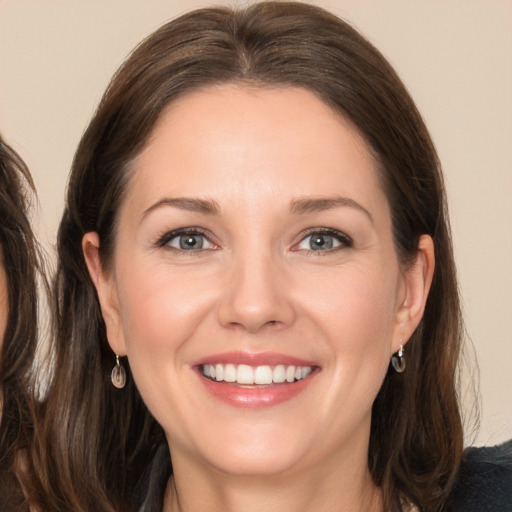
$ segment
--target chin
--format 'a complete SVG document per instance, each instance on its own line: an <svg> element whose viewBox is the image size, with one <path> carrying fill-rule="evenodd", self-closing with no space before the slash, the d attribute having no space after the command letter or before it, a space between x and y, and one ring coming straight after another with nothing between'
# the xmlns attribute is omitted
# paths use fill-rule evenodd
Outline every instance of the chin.
<svg viewBox="0 0 512 512"><path fill-rule="evenodd" d="M294 429L291 436L291 429L282 425L273 425L266 424L259 427L254 425L236 429L231 428L222 435L216 436L216 442L199 448L208 464L225 474L244 476L272 476L286 473L300 465L301 461L306 461L308 453L316 452L311 444L307 430L300 436L301 429Z"/></svg>
<svg viewBox="0 0 512 512"><path fill-rule="evenodd" d="M229 449L227 453L217 454L214 459L209 461L210 465L225 474L233 476L246 477L273 477L290 472L293 468L297 468L300 458L291 454L284 454L280 451L276 453L269 450L263 453L246 452L240 453L232 453Z"/></svg>

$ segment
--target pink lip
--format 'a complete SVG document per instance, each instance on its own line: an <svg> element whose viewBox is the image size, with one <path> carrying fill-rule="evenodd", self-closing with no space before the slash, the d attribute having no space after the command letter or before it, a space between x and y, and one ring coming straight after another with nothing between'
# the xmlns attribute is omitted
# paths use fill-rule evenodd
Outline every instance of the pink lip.
<svg viewBox="0 0 512 512"><path fill-rule="evenodd" d="M214 397L232 406L246 408L265 408L274 406L290 400L304 391L314 380L320 369L314 362L298 358L275 353L263 353L257 354L241 352L230 352L207 357L192 365L196 370L198 376L208 392ZM213 381L205 377L202 373L202 364L247 364L253 366L269 365L274 366L278 364L300 366L313 366L313 371L307 378L291 383L274 384L266 386L244 386L231 383Z"/></svg>
<svg viewBox="0 0 512 512"><path fill-rule="evenodd" d="M191 364L191 366L197 366L207 364L246 364L252 366L261 366L265 365L274 366L281 364L288 366L319 366L315 362L306 360L291 356L272 352L255 353L243 352L228 352L205 357Z"/></svg>

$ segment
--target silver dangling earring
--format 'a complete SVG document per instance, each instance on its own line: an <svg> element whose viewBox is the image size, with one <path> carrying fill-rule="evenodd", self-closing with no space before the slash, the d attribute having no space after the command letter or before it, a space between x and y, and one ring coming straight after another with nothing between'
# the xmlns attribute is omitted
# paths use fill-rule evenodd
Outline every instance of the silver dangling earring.
<svg viewBox="0 0 512 512"><path fill-rule="evenodd" d="M111 373L111 379L112 383L116 388L121 389L125 387L126 381L126 373L124 368L119 360L119 357L116 353L116 363Z"/></svg>
<svg viewBox="0 0 512 512"><path fill-rule="evenodd" d="M401 342L399 351L391 357L391 362L394 369L397 373L401 373L404 372L406 366L406 362L404 354L404 348L403 350L402 340L399 341Z"/></svg>

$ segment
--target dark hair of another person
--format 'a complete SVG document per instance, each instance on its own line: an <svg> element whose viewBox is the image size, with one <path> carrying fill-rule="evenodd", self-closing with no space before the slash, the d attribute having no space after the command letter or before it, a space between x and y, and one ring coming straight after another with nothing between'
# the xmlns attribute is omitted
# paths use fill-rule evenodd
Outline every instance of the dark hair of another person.
<svg viewBox="0 0 512 512"><path fill-rule="evenodd" d="M50 387L44 456L54 468L53 478L46 482L53 510L98 511L130 510L130 489L165 435L145 407L131 377L122 392L112 387L109 378L115 359L109 347L96 293L84 260L81 243L85 232L99 232L101 264L108 270L112 266L116 237L116 222L126 186L134 169L131 163L142 150L167 106L187 93L226 83L265 89L295 87L307 89L355 125L376 157L381 181L391 208L394 242L399 259L405 267L417 254L419 236L429 234L435 242L436 268L423 319L407 345L407 369L402 375L389 370L373 407L368 463L373 479L383 489L386 511L401 511L405 503L413 503L423 511L439 511L454 481L463 450L463 436L457 396L457 366L463 332L442 173L435 149L420 114L401 81L384 57L350 25L318 7L294 2L262 2L244 9L212 8L194 11L166 24L141 43L114 76L79 145L72 166L65 209L58 235L58 271L55 282L57 326L56 375Z"/></svg>
<svg viewBox="0 0 512 512"><path fill-rule="evenodd" d="M0 357L0 388L3 398L0 426L0 502L2 510L25 510L26 494L30 495L32 486L28 483L34 478L30 455L34 432L34 396L35 388L33 367L38 337L38 283L43 275L41 255L28 218L31 196L34 191L34 184L27 168L19 156L0 136L0 242L7 281L8 316Z"/></svg>

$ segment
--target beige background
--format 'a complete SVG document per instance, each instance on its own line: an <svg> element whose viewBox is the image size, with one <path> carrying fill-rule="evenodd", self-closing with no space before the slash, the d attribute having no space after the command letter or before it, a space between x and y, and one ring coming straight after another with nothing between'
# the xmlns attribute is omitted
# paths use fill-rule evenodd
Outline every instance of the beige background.
<svg viewBox="0 0 512 512"><path fill-rule="evenodd" d="M317 0L317 4L328 8L350 21L371 39L395 66L414 97L429 126L444 166L450 203L456 252L468 331L475 345L480 365L482 402L482 427L476 443L495 443L512 437L512 202L509 197L512 187L512 0ZM41 202L39 231L50 252L63 202L64 188L74 149L110 77L131 48L146 35L170 18L191 8L209 4L201 1L157 0L0 0L0 130L26 160L35 178Z"/></svg>

